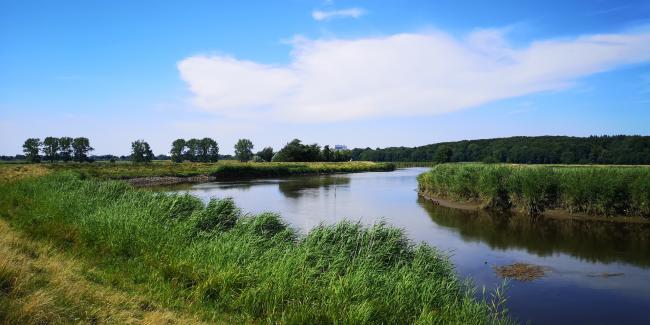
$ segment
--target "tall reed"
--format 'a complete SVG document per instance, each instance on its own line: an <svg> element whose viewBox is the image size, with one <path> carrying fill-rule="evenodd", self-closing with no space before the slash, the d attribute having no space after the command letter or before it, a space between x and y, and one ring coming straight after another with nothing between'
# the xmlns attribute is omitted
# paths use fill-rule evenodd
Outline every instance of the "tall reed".
<svg viewBox="0 0 650 325"><path fill-rule="evenodd" d="M75 173L56 173L48 176L0 185L0 215L33 237L46 239L88 260L108 274L108 281L121 288L147 287L145 294L169 308L190 309L206 320L217 320L223 314L234 315L240 321L279 323L445 323L480 324L511 322L487 300L474 300L472 286L458 279L447 257L427 245L415 245L405 237L403 231L381 223L370 227L350 222L318 226L305 235L299 234L286 225L277 214L244 215L229 199L214 199L206 205L193 196L164 194L134 189L119 181L81 180Z"/></svg>
<svg viewBox="0 0 650 325"><path fill-rule="evenodd" d="M650 167L587 166L581 167L556 165L552 166L489 164L443 164L435 166L429 171L419 176L418 180L420 193L457 200L479 202L485 207L506 210L513 207L532 215L538 214L549 208L563 208L571 212L579 212L604 216L617 215L650 217Z"/></svg>

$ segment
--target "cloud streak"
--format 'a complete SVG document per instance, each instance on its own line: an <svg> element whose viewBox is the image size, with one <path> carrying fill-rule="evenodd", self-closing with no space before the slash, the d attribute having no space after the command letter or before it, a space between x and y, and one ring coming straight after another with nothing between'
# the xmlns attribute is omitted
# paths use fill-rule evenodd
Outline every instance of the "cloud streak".
<svg viewBox="0 0 650 325"><path fill-rule="evenodd" d="M334 10L328 11L314 10L312 13L312 19L319 21L329 20L335 18L358 18L364 15L367 12L361 8L347 8L349 9Z"/></svg>
<svg viewBox="0 0 650 325"><path fill-rule="evenodd" d="M279 66L267 65L222 55L200 55L189 57L178 63L180 74L193 94L193 104L205 110L227 116L246 116L271 117L293 121L336 121L378 117L436 115L475 107L494 101L546 91L561 90L572 86L579 78L631 64L650 61L650 31L589 35L568 39L556 39L535 41L522 48L512 46L500 30L478 30L464 37L457 38L443 32L405 33L382 37L351 39L301 40L293 43L292 60L289 64Z"/></svg>

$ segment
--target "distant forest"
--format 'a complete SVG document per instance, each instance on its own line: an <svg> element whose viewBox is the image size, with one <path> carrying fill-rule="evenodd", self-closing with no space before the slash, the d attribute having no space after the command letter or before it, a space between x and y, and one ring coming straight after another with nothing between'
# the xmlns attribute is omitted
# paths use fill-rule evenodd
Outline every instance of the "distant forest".
<svg viewBox="0 0 650 325"><path fill-rule="evenodd" d="M352 159L386 162L493 162L543 164L650 164L650 136L635 136L618 135L614 136L601 136L579 137L557 136L516 137L460 141L433 144L417 147L402 147L352 149Z"/></svg>
<svg viewBox="0 0 650 325"><path fill-rule="evenodd" d="M405 147L371 148L335 151L326 146L322 149L316 144L304 145L296 138L277 153L273 161L336 161L359 160L383 162L468 162L544 164L650 164L650 136L635 136L617 135L615 136L601 136L579 137L557 136L515 137L447 142L415 147ZM115 161L130 161L132 156L98 155L88 156L88 161L110 160ZM14 156L0 156L0 160L9 161L22 161L27 158L24 154ZM153 159L170 160L171 156L162 154ZM219 159L234 159L233 155L219 155ZM274 156L272 148L264 148L270 151L269 155ZM309 155L313 151L314 155Z"/></svg>

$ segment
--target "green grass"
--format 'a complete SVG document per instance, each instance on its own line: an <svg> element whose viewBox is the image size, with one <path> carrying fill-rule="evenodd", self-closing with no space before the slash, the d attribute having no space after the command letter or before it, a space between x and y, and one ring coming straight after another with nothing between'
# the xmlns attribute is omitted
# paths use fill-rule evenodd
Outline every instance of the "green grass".
<svg viewBox="0 0 650 325"><path fill-rule="evenodd" d="M545 166L535 165L475 164L443 164L435 166L429 171L419 176L418 180L420 192L436 197L448 198L461 201L480 202L484 207L503 210L515 208L532 215L538 214L549 208L561 208L570 211L605 216L617 215L650 217L650 168L645 166L634 167L612 166L569 166L557 165Z"/></svg>
<svg viewBox="0 0 650 325"><path fill-rule="evenodd" d="M403 168L422 167L431 167L437 164L433 162L393 162L394 165L395 163L396 168Z"/></svg>
<svg viewBox="0 0 650 325"><path fill-rule="evenodd" d="M139 177L164 176L171 176L184 177L200 175L207 175L226 178L257 177L272 177L305 174L317 174L374 171L388 171L396 169L393 163L355 162L316 162L294 163L287 162L277 163L244 163L233 161L221 161L217 163L174 163L167 161L161 161L147 164L121 163L68 163L40 164L51 170L56 171L70 170L79 173L84 176L105 179L123 179Z"/></svg>
<svg viewBox="0 0 650 325"><path fill-rule="evenodd" d="M233 322L282 323L419 323L423 324L438 323L477 324L510 322L498 302L474 299L472 286L458 278L446 256L426 245L416 245L409 241L401 230L380 224L366 228L357 223L345 222L330 226L321 225L302 236L286 225L278 215L267 213L253 216L244 214L229 200L212 200L206 206L197 198L187 195L170 195L135 189L120 181L81 180L78 173L60 172L38 177L31 177L0 185L0 215L15 228L38 240L51 242L61 249L93 266L92 281L141 296L165 308L197 316L207 322L228 319ZM2 274L3 283L12 277Z"/></svg>

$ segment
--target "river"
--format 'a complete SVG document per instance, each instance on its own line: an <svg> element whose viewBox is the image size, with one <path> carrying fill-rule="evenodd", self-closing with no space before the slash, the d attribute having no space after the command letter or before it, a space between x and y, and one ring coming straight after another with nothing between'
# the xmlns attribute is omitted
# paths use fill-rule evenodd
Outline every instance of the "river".
<svg viewBox="0 0 650 325"><path fill-rule="evenodd" d="M488 291L502 284L503 280L494 271L494 267L519 262L543 266L548 271L544 277L531 281L509 280L506 285L506 305L512 317L522 322L530 321L534 324L573 324L580 323L605 324L638 323L650 324L650 224L550 218L531 218L518 215L493 215L482 212L456 210L438 206L418 197L416 177L427 168L407 168L389 172L376 172L223 182L183 185L165 188L166 191L191 193L203 199L231 197L244 212L255 213L270 211L277 212L290 224L303 233L321 223L334 223L344 219L357 220L368 225L383 220L392 225L403 228L409 237L416 242L424 242L448 253L461 278L470 278L480 288L485 286Z"/></svg>

